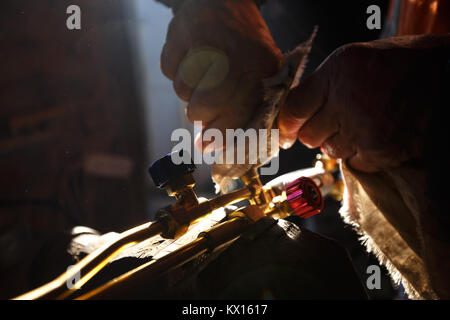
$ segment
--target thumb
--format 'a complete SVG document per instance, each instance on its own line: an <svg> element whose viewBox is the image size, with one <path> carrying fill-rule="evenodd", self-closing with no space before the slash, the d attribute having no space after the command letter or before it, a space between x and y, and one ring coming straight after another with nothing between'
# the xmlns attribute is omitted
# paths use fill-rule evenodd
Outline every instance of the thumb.
<svg viewBox="0 0 450 320"><path fill-rule="evenodd" d="M298 132L308 119L309 119L326 103L328 92L328 80L326 75L320 68L307 77L296 87L290 91L285 103L281 108L278 118L279 137L279 141L281 148L286 149L291 147L295 142L298 136Z"/></svg>

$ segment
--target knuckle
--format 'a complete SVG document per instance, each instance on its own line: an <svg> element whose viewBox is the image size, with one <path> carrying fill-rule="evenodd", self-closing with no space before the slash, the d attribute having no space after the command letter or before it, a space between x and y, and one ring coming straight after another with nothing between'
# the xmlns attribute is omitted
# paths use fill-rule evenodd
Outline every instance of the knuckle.
<svg viewBox="0 0 450 320"><path fill-rule="evenodd" d="M344 159L349 157L355 154L354 148L352 143L344 136L340 132L331 137L326 140L321 146L324 152L329 156L336 159L340 158Z"/></svg>
<svg viewBox="0 0 450 320"><path fill-rule="evenodd" d="M328 86L333 93L339 95L343 93L335 91L343 85L346 85L348 80L354 79L356 77L366 76L363 71L366 68L367 62L370 57L370 50L365 43L351 43L342 46L336 49L330 54L326 60L318 69L321 69L327 76L328 82Z"/></svg>
<svg viewBox="0 0 450 320"><path fill-rule="evenodd" d="M186 85L179 76L176 76L173 82L173 86L174 90L178 97L187 102L191 98L193 90Z"/></svg>
<svg viewBox="0 0 450 320"><path fill-rule="evenodd" d="M360 63L355 63L355 61L364 61L368 59L368 54L370 51L364 43L351 43L342 46L334 50L331 54L326 61L327 69L330 74L331 72L331 77L336 81L339 77L342 72L348 73L357 71L357 67L361 65Z"/></svg>
<svg viewBox="0 0 450 320"><path fill-rule="evenodd" d="M171 39L176 31L177 21L177 17L175 16L170 22L168 26L166 36L166 40L167 40Z"/></svg>
<svg viewBox="0 0 450 320"><path fill-rule="evenodd" d="M191 103L189 103L186 108L185 111L187 119L192 123L194 123L194 121L200 121L202 120L197 111L198 108L197 108L195 104Z"/></svg>
<svg viewBox="0 0 450 320"><path fill-rule="evenodd" d="M225 117L224 110L220 108L218 109L214 108L211 104L205 103L200 102L200 100L197 95L197 92L195 92L195 97L192 97L185 110L185 113L188 120L193 123L195 121L201 121L205 123L205 124L209 123L215 119L221 118Z"/></svg>
<svg viewBox="0 0 450 320"><path fill-rule="evenodd" d="M185 110L186 117L191 123L195 123L193 122L200 119L195 119L195 117L193 117L192 111L192 107L191 107L188 105Z"/></svg>
<svg viewBox="0 0 450 320"><path fill-rule="evenodd" d="M314 136L311 131L311 130L308 129L308 127L304 127L298 131L298 138L302 144L303 144L309 148L315 148L319 146L315 141Z"/></svg>
<svg viewBox="0 0 450 320"><path fill-rule="evenodd" d="M324 152L330 157L335 159L344 157L338 145L335 143L329 140L327 140L321 146Z"/></svg>
<svg viewBox="0 0 450 320"><path fill-rule="evenodd" d="M345 59L347 58L351 59L356 58L363 56L367 51L367 47L363 44L365 43L350 43L342 46L338 48L334 51L332 55L336 58L341 58Z"/></svg>
<svg viewBox="0 0 450 320"><path fill-rule="evenodd" d="M170 63L169 54L168 44L166 43L163 48L162 53L161 51L160 64L161 70L164 75L171 80L173 80L174 76L173 72L170 67Z"/></svg>

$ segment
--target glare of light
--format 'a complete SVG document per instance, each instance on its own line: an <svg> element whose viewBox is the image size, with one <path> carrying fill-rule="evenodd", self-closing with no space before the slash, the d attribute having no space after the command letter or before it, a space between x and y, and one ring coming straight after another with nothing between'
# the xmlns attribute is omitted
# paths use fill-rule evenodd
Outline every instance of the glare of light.
<svg viewBox="0 0 450 320"><path fill-rule="evenodd" d="M273 196L272 203L279 203L283 201L283 199L282 195L279 195L274 197Z"/></svg>
<svg viewBox="0 0 450 320"><path fill-rule="evenodd" d="M438 6L438 1L436 0L432 2L429 7L430 7L431 12L434 14L436 14Z"/></svg>

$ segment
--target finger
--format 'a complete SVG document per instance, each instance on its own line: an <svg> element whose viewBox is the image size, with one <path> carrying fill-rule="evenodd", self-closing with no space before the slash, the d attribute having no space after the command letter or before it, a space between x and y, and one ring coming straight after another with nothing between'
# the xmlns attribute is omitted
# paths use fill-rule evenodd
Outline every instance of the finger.
<svg viewBox="0 0 450 320"><path fill-rule="evenodd" d="M340 126L338 121L338 117L329 109L333 108L327 104L322 108L314 115L309 119L303 125L298 132L298 139L305 145L310 148L316 148L320 146L329 138L338 133Z"/></svg>
<svg viewBox="0 0 450 320"><path fill-rule="evenodd" d="M214 148L224 147L228 143L232 143L232 141L227 141L227 129L235 129L240 128L245 129L257 105L256 100L243 100L243 98L247 98L250 96L256 97L261 96L254 93L259 89L259 84L255 83L251 84L244 75L238 83L238 90L232 95L227 103L227 107L217 110L215 118L209 122L202 132L204 132L208 129L217 129L216 132L220 132L223 138L222 141L215 141ZM211 142L205 141L201 142L196 140L196 148L205 152L211 152L212 150ZM237 106L241 106L238 113L235 109ZM191 101L195 99L196 92L194 92ZM209 113L209 118L215 115L210 113Z"/></svg>
<svg viewBox="0 0 450 320"><path fill-rule="evenodd" d="M190 100L194 89L189 86L183 81L181 72L177 71L174 79L173 80L173 87L178 97L183 100L187 102Z"/></svg>
<svg viewBox="0 0 450 320"><path fill-rule="evenodd" d="M172 43L166 42L164 45L161 55L160 65L162 73L171 80L174 80L178 67L188 50L187 46L182 48L180 43L176 45Z"/></svg>
<svg viewBox="0 0 450 320"><path fill-rule="evenodd" d="M191 122L198 120L205 121L207 126L210 126L210 121L220 117L222 119L220 128L232 128L243 127L249 119L255 108L260 105L260 101L262 96L262 84L254 79L254 74L241 74L239 80L229 81L221 87L220 93L215 90L210 91L196 90L193 92L186 110L186 115Z"/></svg>
<svg viewBox="0 0 450 320"><path fill-rule="evenodd" d="M289 148L296 141L299 130L308 119L320 109L327 99L328 86L327 84L326 73L319 69L310 75L289 93L286 103L282 107L278 119L278 127L280 130L280 145L284 148Z"/></svg>
<svg viewBox="0 0 450 320"><path fill-rule="evenodd" d="M169 25L168 32L166 37L166 41L162 49L160 62L162 71L165 76L171 80L174 80L179 65L185 56L188 51L189 47L189 38L187 33L182 26L188 27L184 25L187 23L175 17Z"/></svg>
<svg viewBox="0 0 450 320"><path fill-rule="evenodd" d="M216 104L221 102L223 96L229 91L229 87L231 83L232 77L228 77L230 69L228 56L221 50L211 47L199 47L191 49L181 62L179 66L173 84L175 90L182 100L189 101L192 95L194 90L205 96L212 96L212 100Z"/></svg>
<svg viewBox="0 0 450 320"><path fill-rule="evenodd" d="M355 153L352 144L339 132L329 138L324 142L322 143L321 147L321 151L326 154L330 157L334 159L346 159L352 157Z"/></svg>
<svg viewBox="0 0 450 320"><path fill-rule="evenodd" d="M218 117L212 121L207 126L202 129L201 134L195 138L195 147L199 150L204 153L212 152L214 150L220 149L225 147L227 138L226 130L234 127L232 125L240 125L235 123L235 119L229 115L225 114ZM231 144L231 141L227 142Z"/></svg>
<svg viewBox="0 0 450 320"><path fill-rule="evenodd" d="M350 167L355 170L363 172L371 173L379 171L379 168L371 164L369 159L366 159L362 154L357 152L354 156L350 157L347 162Z"/></svg>
<svg viewBox="0 0 450 320"><path fill-rule="evenodd" d="M227 108L222 105L214 103L210 103L209 101L215 101L213 97L211 98L207 95L199 90L193 90L192 94L186 107L186 116L188 120L192 123L195 121L202 121L202 126L208 126L217 118L224 112L223 108Z"/></svg>

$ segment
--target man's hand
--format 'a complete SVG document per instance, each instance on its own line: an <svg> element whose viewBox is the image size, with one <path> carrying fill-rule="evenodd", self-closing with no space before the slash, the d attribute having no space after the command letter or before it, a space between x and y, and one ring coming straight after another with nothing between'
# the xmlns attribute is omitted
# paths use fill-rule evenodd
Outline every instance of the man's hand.
<svg viewBox="0 0 450 320"><path fill-rule="evenodd" d="M204 129L216 128L224 132L226 128L244 128L263 98L262 79L270 77L277 73L281 66L282 54L273 41L267 26L262 18L256 5L252 0L185 0L170 23L165 44L161 56L161 67L164 74L172 80L177 95L188 103L186 113L190 121L203 121Z"/></svg>
<svg viewBox="0 0 450 320"><path fill-rule="evenodd" d="M311 148L321 147L323 152L334 158L343 158L354 169L371 172L398 165L405 161L423 156L425 140L429 129L431 110L441 103L442 93L439 89L449 56L449 40L448 36L422 36L395 38L347 45L336 50L315 72L311 74L291 92L279 115L278 125L280 129L280 145L284 148L289 148L298 138L302 143Z"/></svg>

